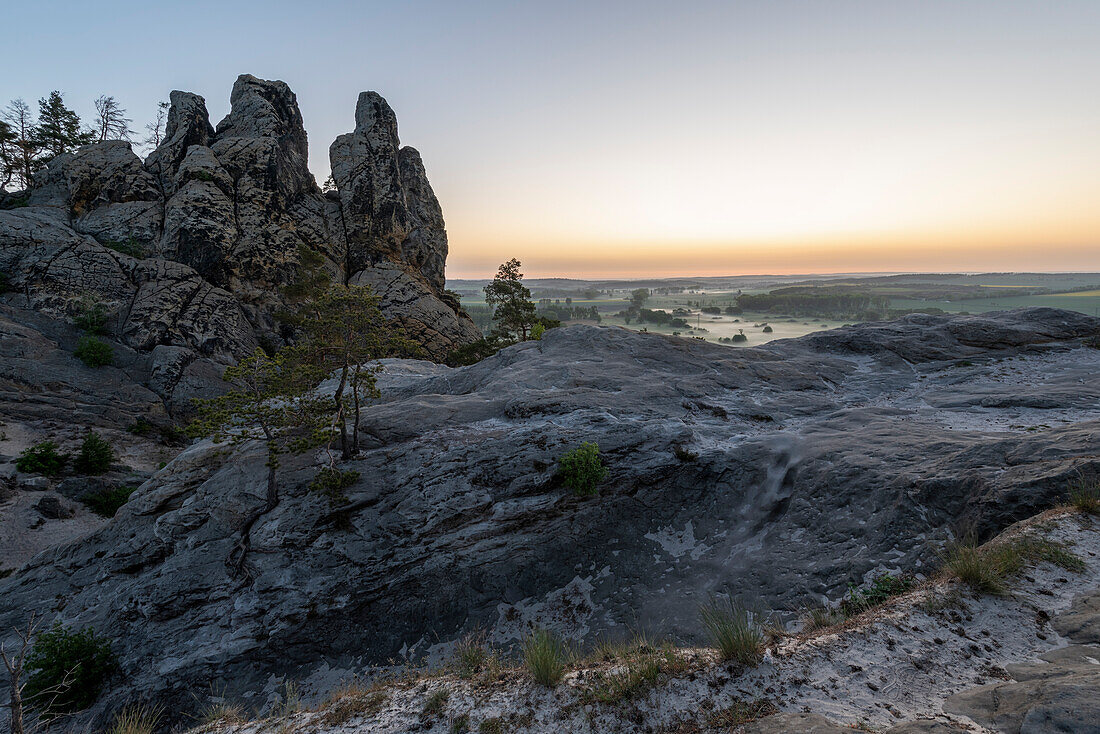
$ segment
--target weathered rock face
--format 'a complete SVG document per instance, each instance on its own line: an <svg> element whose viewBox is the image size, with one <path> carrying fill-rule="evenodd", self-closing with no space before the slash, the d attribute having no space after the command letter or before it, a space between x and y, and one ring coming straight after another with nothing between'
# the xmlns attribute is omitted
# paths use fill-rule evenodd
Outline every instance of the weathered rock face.
<svg viewBox="0 0 1100 734"><path fill-rule="evenodd" d="M279 289L295 278L304 253L319 252L335 278L376 285L386 314L402 323L434 359L480 336L473 322L441 301L447 244L441 212L416 151L398 146L395 116L380 95L363 93L356 112L356 130L335 142L333 160L339 204L322 194L307 167L307 137L295 96L285 83L241 75L233 86L230 113L213 129L202 96L173 91L164 142L143 162L124 141L100 143L57 157L34 181L27 207L0 212L0 267L33 307L59 317L71 316L81 297L106 302L120 327L111 336L134 349L148 350L158 346L184 347L223 362L251 350L261 338L281 338L271 314L280 304Z"/></svg>
<svg viewBox="0 0 1100 734"><path fill-rule="evenodd" d="M559 328L470 367L455 370L424 362L391 361L381 384L384 398L368 410L360 427L368 445L361 456L341 467L361 474L340 508L305 487L318 468L313 456L286 463L280 504L251 527L250 578L234 576L226 562L245 517L265 503L263 451L248 445L230 455L206 443L194 445L143 485L109 525L83 541L41 555L0 587L0 628L8 629L31 610L112 633L126 675L103 701L105 707L138 695L163 698L182 713L194 690L211 686L242 697L285 675L306 686L447 640L480 625L500 644L515 642L534 623L582 640L636 628L688 642L699 639L698 604L712 594L727 593L771 609L792 609L842 592L875 571L925 568L953 528L987 535L1061 500L1069 477L1100 474L1100 351L1082 344L1100 333L1100 320L1071 312L1037 309L973 317L912 316L744 350L611 328ZM597 497L577 498L555 478L556 458L584 441L597 441L610 471Z"/></svg>

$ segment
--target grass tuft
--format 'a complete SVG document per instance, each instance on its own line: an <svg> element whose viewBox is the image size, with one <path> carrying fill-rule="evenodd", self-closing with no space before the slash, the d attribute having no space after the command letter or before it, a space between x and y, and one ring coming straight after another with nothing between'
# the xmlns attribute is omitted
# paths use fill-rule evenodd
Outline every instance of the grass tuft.
<svg viewBox="0 0 1100 734"><path fill-rule="evenodd" d="M672 645L667 644L658 649L648 646L643 639L643 644L636 644L622 656L616 655L613 659L620 663L616 668L606 673L597 673L595 680L595 686L584 692L583 699L590 702L614 703L639 697L653 687L665 676L678 674L687 670L687 662L679 656Z"/></svg>
<svg viewBox="0 0 1100 734"><path fill-rule="evenodd" d="M1069 504L1079 512L1093 515L1100 514L1100 481L1094 479L1090 481L1081 478L1070 483L1068 494Z"/></svg>
<svg viewBox="0 0 1100 734"><path fill-rule="evenodd" d="M108 734L153 734L161 717L161 708L157 706L149 707L142 705L140 706L128 706L115 716L111 726L108 730Z"/></svg>
<svg viewBox="0 0 1100 734"><path fill-rule="evenodd" d="M807 632L817 631L831 627L844 621L844 615L838 611L826 606L822 605L808 608L802 616L803 626L803 630Z"/></svg>
<svg viewBox="0 0 1100 734"><path fill-rule="evenodd" d="M761 658L764 646L764 635L750 612L729 600L722 602L715 600L701 608L700 612L703 623L723 659L737 661L747 665L755 665Z"/></svg>
<svg viewBox="0 0 1100 734"><path fill-rule="evenodd" d="M564 674L567 655L563 644L556 636L545 630L537 629L524 641L522 653L525 666L533 679L539 684L549 687L555 686L562 678Z"/></svg>
<svg viewBox="0 0 1100 734"><path fill-rule="evenodd" d="M978 546L964 543L949 547L945 559L945 568L976 592L1002 595L1008 592L1009 580L1023 569L1025 565L1046 562L1072 572L1082 572L1086 567L1084 561L1068 550L1065 544L1031 535L1015 539Z"/></svg>
<svg viewBox="0 0 1100 734"><path fill-rule="evenodd" d="M916 584L915 578L909 574L901 574L897 576L885 573L874 578L868 585L858 588L853 585L849 585L849 591L840 604L840 609L846 617L852 617L881 605L891 598L911 590Z"/></svg>
<svg viewBox="0 0 1100 734"><path fill-rule="evenodd" d="M738 699L734 699L729 707L722 709L711 714L707 719L706 724L708 728L728 730L732 727L744 724L778 713L779 709L775 704L766 699L759 699L751 701L745 701Z"/></svg>

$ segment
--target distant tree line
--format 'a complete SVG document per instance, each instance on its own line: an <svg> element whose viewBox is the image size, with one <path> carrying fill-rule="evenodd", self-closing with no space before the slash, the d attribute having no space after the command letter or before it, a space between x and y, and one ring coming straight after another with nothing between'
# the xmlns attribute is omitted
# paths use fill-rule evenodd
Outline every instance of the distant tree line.
<svg viewBox="0 0 1100 734"><path fill-rule="evenodd" d="M859 292L819 292L814 289L784 288L765 294L743 294L737 297L737 304L743 311L783 313L791 315L841 319L850 318L870 319L881 318L889 311L890 299L885 296Z"/></svg>
<svg viewBox="0 0 1100 734"><path fill-rule="evenodd" d="M149 135L139 141L135 140L135 131L131 128L132 120L114 96L103 95L95 100L96 114L90 125L83 122L77 113L66 105L63 94L56 90L38 100L37 115L28 103L21 98L13 99L0 113L0 189L26 190L34 174L55 157L91 143L112 140L123 140L155 147L162 142L169 103L159 102L155 120L145 127Z"/></svg>

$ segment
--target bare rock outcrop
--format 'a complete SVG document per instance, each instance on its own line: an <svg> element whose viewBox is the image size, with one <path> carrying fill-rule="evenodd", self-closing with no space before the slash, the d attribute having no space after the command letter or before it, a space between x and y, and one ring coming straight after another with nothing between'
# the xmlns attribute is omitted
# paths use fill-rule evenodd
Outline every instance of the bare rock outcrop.
<svg viewBox="0 0 1100 734"><path fill-rule="evenodd" d="M173 91L164 142L143 161L122 140L94 144L54 158L36 178L23 208L0 211L0 267L11 285L25 295L27 305L58 317L71 316L79 299L106 302L114 315L112 337L133 348L184 347L217 360L228 361L254 348L259 341L285 338L271 314L281 305L280 289L296 277L304 252L320 252L330 273L339 280L376 284L386 314L400 321L431 357L438 358L480 336L472 321L442 300L447 243L441 212L415 150L398 147L395 115L377 93L363 93L356 114L356 130L335 142L333 160L339 203L323 195L308 168L306 131L295 95L285 83L242 74L232 88L230 113L213 128L202 96Z"/></svg>
<svg viewBox="0 0 1100 734"><path fill-rule="evenodd" d="M877 572L927 569L953 532L968 530L985 537L1063 500L1068 479L1100 475L1100 351L1085 344L1100 334L1100 319L1049 308L971 317L909 317L746 350L612 328L578 326L549 330L541 341L515 345L476 365L455 370L425 362L391 361L381 383L383 398L367 410L359 428L367 449L340 468L360 473L341 506L308 489L320 459L306 456L284 462L282 501L252 526L248 578L226 565L242 521L266 503L262 449L248 444L231 453L207 443L194 444L139 488L111 523L85 540L42 555L0 585L0 628L9 628L31 610L47 613L67 623L111 630L126 675L103 701L109 707L138 694L163 700L182 713L195 689L211 687L244 697L286 676L306 686L328 684L482 627L498 645L513 645L535 624L583 642L635 628L688 643L699 640L698 603L715 594L730 594L767 609L795 609L833 597ZM597 441L610 471L595 497L576 497L554 471L559 455L585 441Z"/></svg>

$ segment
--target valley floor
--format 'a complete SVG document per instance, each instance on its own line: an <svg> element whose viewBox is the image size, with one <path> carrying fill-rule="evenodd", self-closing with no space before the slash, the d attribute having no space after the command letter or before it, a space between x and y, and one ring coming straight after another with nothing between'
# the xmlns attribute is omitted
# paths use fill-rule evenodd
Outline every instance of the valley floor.
<svg viewBox="0 0 1100 734"><path fill-rule="evenodd" d="M973 732L1100 731L1100 706L1094 694L1100 689L1100 521L1068 510L1053 510L1007 529L993 544L1040 538L1062 545L1081 561L1074 572L1044 561L1024 569L1005 596L977 595L954 580L937 577L867 613L815 633L777 634L760 664L751 668L719 661L715 650L650 648L663 673L639 678L636 662L590 658L573 666L561 684L551 690L533 683L521 669L505 669L463 677L448 671L408 676L383 684L350 684L332 694L326 703L307 711L285 705L277 715L254 721L214 721L196 730L212 734L256 734L273 731L336 734L423 732L792 732L816 731Z"/></svg>

